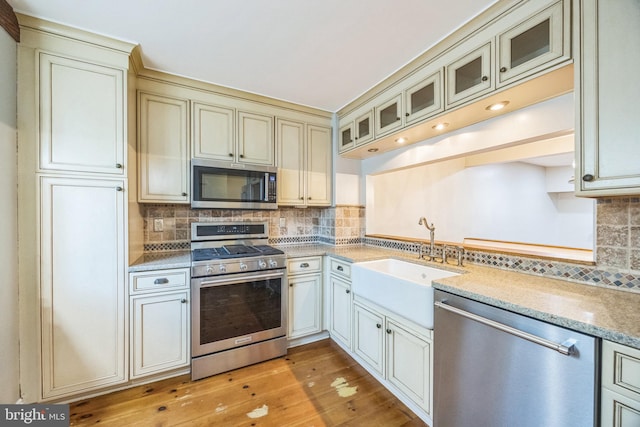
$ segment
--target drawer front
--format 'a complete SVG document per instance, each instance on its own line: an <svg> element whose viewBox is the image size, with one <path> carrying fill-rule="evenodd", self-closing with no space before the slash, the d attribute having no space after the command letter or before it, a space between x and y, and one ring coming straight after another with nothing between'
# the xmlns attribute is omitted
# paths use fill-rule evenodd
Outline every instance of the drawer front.
<svg viewBox="0 0 640 427"><path fill-rule="evenodd" d="M630 398L640 401L640 350L639 350L604 340L603 343L603 355L602 362L603 366L602 375L602 385L612 390Z"/></svg>
<svg viewBox="0 0 640 427"><path fill-rule="evenodd" d="M349 279L351 278L351 264L347 262L342 261L331 258L329 263L330 267L330 272L333 274Z"/></svg>
<svg viewBox="0 0 640 427"><path fill-rule="evenodd" d="M287 263L287 274L290 275L310 273L314 273L322 271L322 259L321 255L316 257L309 257L289 259Z"/></svg>
<svg viewBox="0 0 640 427"><path fill-rule="evenodd" d="M185 289L189 288L189 269L173 269L169 270L158 270L146 272L135 273L131 273L130 278L130 290L132 294L148 292L156 292L168 290Z"/></svg>

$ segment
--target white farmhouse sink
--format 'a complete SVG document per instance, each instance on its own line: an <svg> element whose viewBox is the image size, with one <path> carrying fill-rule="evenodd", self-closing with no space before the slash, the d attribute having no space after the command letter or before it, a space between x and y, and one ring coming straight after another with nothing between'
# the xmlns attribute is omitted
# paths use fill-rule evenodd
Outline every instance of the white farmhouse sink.
<svg viewBox="0 0 640 427"><path fill-rule="evenodd" d="M433 315L434 291L431 285L432 280L455 276L460 274L396 259L383 259L381 260L354 263L351 270L352 282L352 289L355 295L371 301L420 325L433 330Z"/></svg>

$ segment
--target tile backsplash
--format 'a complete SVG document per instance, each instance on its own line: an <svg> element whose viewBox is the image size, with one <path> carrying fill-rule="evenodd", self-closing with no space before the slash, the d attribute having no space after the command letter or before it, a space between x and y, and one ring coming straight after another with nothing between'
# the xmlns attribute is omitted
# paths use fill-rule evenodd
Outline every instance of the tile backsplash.
<svg viewBox="0 0 640 427"><path fill-rule="evenodd" d="M364 208L360 206L339 206L327 208L290 208L282 207L277 210L235 210L213 209L192 209L188 206L169 204L150 204L141 206L144 223L144 251L159 251L189 249L191 222L238 221L268 221L270 241L274 244L323 242L337 245L361 243L364 237Z"/></svg>
<svg viewBox="0 0 640 427"><path fill-rule="evenodd" d="M599 267L629 270L640 273L640 196L630 198L606 198L598 199L596 206L596 260Z"/></svg>

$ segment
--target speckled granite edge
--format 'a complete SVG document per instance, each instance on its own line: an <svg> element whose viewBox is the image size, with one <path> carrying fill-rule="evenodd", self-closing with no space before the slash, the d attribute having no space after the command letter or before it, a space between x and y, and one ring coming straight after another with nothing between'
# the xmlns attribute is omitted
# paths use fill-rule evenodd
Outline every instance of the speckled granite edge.
<svg viewBox="0 0 640 427"><path fill-rule="evenodd" d="M145 253L133 263L129 267L128 272L136 272L158 270L180 268L190 268L191 258L190 251L173 251L175 252L153 253Z"/></svg>

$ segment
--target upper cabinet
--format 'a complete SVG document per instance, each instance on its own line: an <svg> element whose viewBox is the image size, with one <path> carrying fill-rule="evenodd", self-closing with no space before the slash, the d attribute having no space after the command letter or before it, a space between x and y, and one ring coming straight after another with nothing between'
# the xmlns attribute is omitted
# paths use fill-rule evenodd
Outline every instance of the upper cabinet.
<svg viewBox="0 0 640 427"><path fill-rule="evenodd" d="M338 138L339 144L338 148L340 152L345 151L355 146L358 146L366 143L372 141L374 137L373 124L373 108L364 108L366 109L359 110L354 114L352 114L340 121L340 126Z"/></svg>
<svg viewBox="0 0 640 427"><path fill-rule="evenodd" d="M252 113L241 111L238 114L238 138L236 154L236 161L240 163L245 163L267 165L274 165L275 150L274 141L274 117L268 115Z"/></svg>
<svg viewBox="0 0 640 427"><path fill-rule="evenodd" d="M482 46L464 55L450 64L446 66L447 86L447 106L455 105L461 102L469 100L486 93L494 89L492 73L492 43L487 43Z"/></svg>
<svg viewBox="0 0 640 427"><path fill-rule="evenodd" d="M90 173L96 173L120 176L125 174L125 152L126 140L125 129L126 69L105 66L79 60L59 54L39 52L39 168L44 171L56 171Z"/></svg>
<svg viewBox="0 0 640 427"><path fill-rule="evenodd" d="M535 73L542 67L548 67L550 63L563 61L570 58L571 41L570 26L570 4L568 1L556 3L532 17L520 23L497 37L498 78L497 85L501 86Z"/></svg>
<svg viewBox="0 0 640 427"><path fill-rule="evenodd" d="M188 100L174 97L143 92L139 92L138 101L138 137L139 185L138 198L139 202L174 203L189 203L189 166L190 162L189 147L189 117Z"/></svg>
<svg viewBox="0 0 640 427"><path fill-rule="evenodd" d="M279 118L276 121L277 158L278 170L278 205L306 206L330 206L332 199L332 159L331 128Z"/></svg>
<svg viewBox="0 0 640 427"><path fill-rule="evenodd" d="M497 4L393 76L338 113L340 126L338 151L346 157L362 159L380 153L398 148L400 143L413 143L433 137L441 133L436 125L447 122L447 132L569 92L573 89L570 65L572 61L571 50L571 0L540 0ZM357 118L373 110L373 137L369 132L366 139L359 135ZM487 112L481 102L491 98L494 102L499 93L509 101L509 108L499 112Z"/></svg>
<svg viewBox="0 0 640 427"><path fill-rule="evenodd" d="M640 85L628 81L623 77L629 72L640 69L640 50L636 47L640 36L640 3L636 0L603 1L599 0L583 0L575 3L576 93L576 194L583 196L605 196L636 195L640 193L640 173L638 128Z"/></svg>

